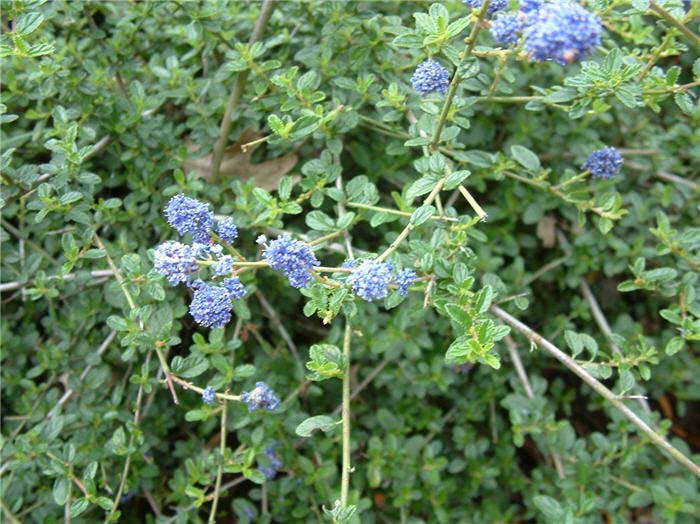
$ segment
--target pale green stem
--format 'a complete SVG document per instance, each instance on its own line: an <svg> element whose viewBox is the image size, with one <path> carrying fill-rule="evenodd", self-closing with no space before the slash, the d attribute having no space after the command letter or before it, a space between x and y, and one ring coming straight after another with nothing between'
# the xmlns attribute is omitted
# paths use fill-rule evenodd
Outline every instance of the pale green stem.
<svg viewBox="0 0 700 524"><path fill-rule="evenodd" d="M410 222L406 226L397 237L390 245L377 259L380 262L385 260L392 252L396 250L401 243L410 233L415 228ZM430 193L423 202L423 205L430 205L441 190L445 182L445 178L441 178Z"/></svg>
<svg viewBox="0 0 700 524"><path fill-rule="evenodd" d="M223 473L224 459L226 444L226 439L227 405L226 396L224 396L223 407L221 417L220 442L220 454L215 487L214 496L208 520L209 524L214 524L216 520L216 509L217 509L220 492Z"/></svg>
<svg viewBox="0 0 700 524"><path fill-rule="evenodd" d="M670 24L683 33L692 43L696 48L700 48L700 37L692 31L680 21L674 17L660 5L655 1L650 2L650 9L656 13Z"/></svg>
<svg viewBox="0 0 700 524"><path fill-rule="evenodd" d="M105 252L105 257L126 299L129 306L132 310L136 309L136 304L128 289L121 273L111 258L99 236L95 232L94 237L96 245ZM171 377L171 372L161 348L157 344L154 348L163 371L175 405L179 403ZM140 326L143 330L143 323L139 321Z"/></svg>
<svg viewBox="0 0 700 524"><path fill-rule="evenodd" d="M181 385L184 389L191 390L203 395L204 389L196 386L190 382L188 382L181 378L173 374L172 377L173 381ZM229 400L236 401L240 401L240 396L235 395L231 395L223 393L216 393L216 397L224 401Z"/></svg>
<svg viewBox="0 0 700 524"><path fill-rule="evenodd" d="M479 217L480 221L485 221L489 218L487 214L464 186L460 185L458 188L460 192L464 197L475 212Z"/></svg>
<svg viewBox="0 0 700 524"><path fill-rule="evenodd" d="M461 77L459 73L459 68L471 54L482 26L482 23L486 16L491 0L485 0L478 13L477 18L473 23L472 29L468 39L467 48L463 54L450 84L448 90L442 109L431 145L433 152L438 150L442 132L447 119L452 102L457 90Z"/></svg>
<svg viewBox="0 0 700 524"><path fill-rule="evenodd" d="M409 218L413 215L408 212L403 212L398 210L365 204L352 202L347 202L346 206L391 214L408 218ZM431 220L440 220L444 221L457 222L458 219L451 217L436 215L430 217Z"/></svg>
<svg viewBox="0 0 700 524"><path fill-rule="evenodd" d="M341 483L341 494L340 501L343 508L348 507L348 499L351 467L350 462L350 440L351 430L350 426L351 398L350 378L351 366L351 327L350 320L346 319L343 347L343 352L345 359L345 368L343 376L342 391L342 407L341 411L342 423L342 460Z"/></svg>

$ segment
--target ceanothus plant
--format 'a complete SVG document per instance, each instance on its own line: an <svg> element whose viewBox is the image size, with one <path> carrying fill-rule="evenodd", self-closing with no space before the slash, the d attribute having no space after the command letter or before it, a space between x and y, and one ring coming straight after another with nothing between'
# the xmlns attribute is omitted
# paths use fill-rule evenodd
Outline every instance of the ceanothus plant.
<svg viewBox="0 0 700 524"><path fill-rule="evenodd" d="M51 2L3 2L0 54L3 58L2 133L2 247L3 413L0 511L7 522L336 522L457 522L620 523L643 519L683 523L696 521L700 460L692 415L700 397L693 385L700 369L695 347L700 339L700 227L697 221L700 60L700 4L675 0L463 0L428 4L401 2Z"/></svg>

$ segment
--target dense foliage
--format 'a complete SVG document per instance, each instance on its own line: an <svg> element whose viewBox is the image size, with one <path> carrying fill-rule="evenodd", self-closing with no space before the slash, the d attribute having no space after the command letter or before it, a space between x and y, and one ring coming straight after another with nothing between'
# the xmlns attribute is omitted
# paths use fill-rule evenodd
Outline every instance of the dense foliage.
<svg viewBox="0 0 700 524"><path fill-rule="evenodd" d="M185 522L691 523L700 521L700 282L700 2L675 0L334 2L2 0L1 200L2 210L2 426L0 484L3 522Z"/></svg>

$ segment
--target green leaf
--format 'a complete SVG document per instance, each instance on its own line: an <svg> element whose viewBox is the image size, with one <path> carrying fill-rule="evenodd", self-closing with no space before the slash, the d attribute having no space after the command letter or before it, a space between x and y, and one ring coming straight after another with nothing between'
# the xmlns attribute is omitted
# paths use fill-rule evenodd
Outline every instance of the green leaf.
<svg viewBox="0 0 700 524"><path fill-rule="evenodd" d="M552 524L559 523L563 512L562 508L558 501L552 497L541 495L537 495L532 499L535 505L544 515L548 522L551 522Z"/></svg>
<svg viewBox="0 0 700 524"><path fill-rule="evenodd" d="M44 20L44 16L40 13L36 12L32 12L21 15L18 19L16 31L17 33L25 36L35 31Z"/></svg>
<svg viewBox="0 0 700 524"><path fill-rule="evenodd" d="M573 331L566 330L564 335L567 343L572 352L574 358L582 351L584 347L584 343L579 334Z"/></svg>
<svg viewBox="0 0 700 524"><path fill-rule="evenodd" d="M63 506L67 500L70 488L70 481L65 477L58 477L54 482L53 488L52 492L54 500L58 505Z"/></svg>
<svg viewBox="0 0 700 524"><path fill-rule="evenodd" d="M305 218L307 226L314 230L327 232L337 230L337 228L334 220L322 211L315 210L308 213Z"/></svg>
<svg viewBox="0 0 700 524"><path fill-rule="evenodd" d="M670 356L675 354L682 350L685 344L685 340L681 337L676 336L670 339L665 348L665 353Z"/></svg>
<svg viewBox="0 0 700 524"><path fill-rule="evenodd" d="M513 145L511 148L511 153L518 163L527 169L534 172L539 171L541 166L538 156L530 150L520 145Z"/></svg>
<svg viewBox="0 0 700 524"><path fill-rule="evenodd" d="M198 376L209 369L209 363L207 359L200 355L191 355L183 359L181 356L175 356L172 361L171 366L173 372L183 378L192 378Z"/></svg>
<svg viewBox="0 0 700 524"><path fill-rule="evenodd" d="M425 205L416 209L412 214L410 219L410 223L414 226L418 226L424 223L429 220L435 212L435 207L431 205Z"/></svg>
<svg viewBox="0 0 700 524"><path fill-rule="evenodd" d="M470 328L472 324L472 320L471 316L467 313L464 307L457 304L451 303L445 304L445 309L449 317L458 324L466 331Z"/></svg>
<svg viewBox="0 0 700 524"><path fill-rule="evenodd" d="M421 177L410 185L406 192L406 199L410 201L419 196L430 193L439 180L439 176L432 175L431 176Z"/></svg>
<svg viewBox="0 0 700 524"><path fill-rule="evenodd" d="M490 286L486 286L480 290L476 297L475 302L475 307L478 313L484 313L490 308L494 295L492 288Z"/></svg>
<svg viewBox="0 0 700 524"><path fill-rule="evenodd" d="M295 431L298 436L305 437L309 437L316 430L320 430L324 432L328 432L342 422L339 420L335 420L331 417L326 415L317 415L306 419L298 425Z"/></svg>

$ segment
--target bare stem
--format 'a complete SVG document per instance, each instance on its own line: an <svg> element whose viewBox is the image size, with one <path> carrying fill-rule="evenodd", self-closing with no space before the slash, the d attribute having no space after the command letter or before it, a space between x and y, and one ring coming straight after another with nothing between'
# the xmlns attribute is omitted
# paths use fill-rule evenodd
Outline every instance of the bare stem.
<svg viewBox="0 0 700 524"><path fill-rule="evenodd" d="M220 169L231 126L231 117L232 113L238 104L247 80L248 70L244 70L237 77L227 105L220 127L219 137L214 147L210 169L211 176L213 180L219 179ZM260 12L254 29L249 40L250 45L262 38L267 23L272 13L275 3L271 0L263 0Z"/></svg>
<svg viewBox="0 0 700 524"><path fill-rule="evenodd" d="M223 473L224 459L226 444L227 401L224 397L223 407L221 417L220 442L220 454L215 487L214 496L208 520L209 524L214 524L216 520L216 511L220 494L221 485Z"/></svg>
<svg viewBox="0 0 700 524"><path fill-rule="evenodd" d="M342 461L341 484L341 507L345 508L348 504L349 482L351 469L350 460L350 437L351 433L350 422L350 404L351 400L350 396L351 346L351 336L352 336L350 319L346 319L343 347L343 352L345 359L345 370L343 375L342 394Z"/></svg>
<svg viewBox="0 0 700 524"><path fill-rule="evenodd" d="M579 377L617 409L656 445L669 454L678 462L700 478L700 467L687 457L653 429L619 399L617 395L606 387L582 368L579 364L560 349L532 329L503 310L496 306L491 306L491 312L505 322L520 332L535 344L549 353Z"/></svg>

